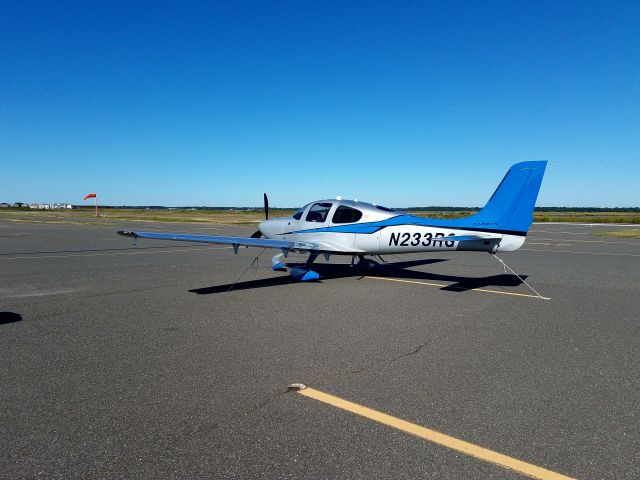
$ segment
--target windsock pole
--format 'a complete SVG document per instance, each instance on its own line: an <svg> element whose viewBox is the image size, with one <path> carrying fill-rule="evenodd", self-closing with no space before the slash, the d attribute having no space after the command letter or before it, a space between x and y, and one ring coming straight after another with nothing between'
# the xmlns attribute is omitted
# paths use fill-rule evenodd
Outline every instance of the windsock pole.
<svg viewBox="0 0 640 480"><path fill-rule="evenodd" d="M100 216L99 215L99 211L97 198L97 194L95 193L89 193L91 194L87 194L83 199L83 201L85 201L90 198L94 198L95 200L95 205L96 217Z"/></svg>

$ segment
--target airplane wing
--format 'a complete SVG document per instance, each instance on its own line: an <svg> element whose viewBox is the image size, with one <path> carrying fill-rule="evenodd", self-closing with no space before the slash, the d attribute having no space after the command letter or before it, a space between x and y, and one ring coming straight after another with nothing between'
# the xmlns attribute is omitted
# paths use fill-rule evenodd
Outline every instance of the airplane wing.
<svg viewBox="0 0 640 480"><path fill-rule="evenodd" d="M147 232L118 231L118 235L135 238L146 238L162 240L182 241L204 243L208 243L232 245L237 252L238 246L256 247L280 249L284 251L316 251L320 252L324 250L319 244L308 242L297 242L284 240L238 237L198 235L169 233Z"/></svg>

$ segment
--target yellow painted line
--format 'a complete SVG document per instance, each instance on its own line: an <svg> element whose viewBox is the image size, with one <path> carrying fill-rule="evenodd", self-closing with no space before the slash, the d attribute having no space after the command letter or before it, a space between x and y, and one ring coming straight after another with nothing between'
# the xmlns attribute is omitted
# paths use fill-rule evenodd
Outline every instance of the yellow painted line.
<svg viewBox="0 0 640 480"><path fill-rule="evenodd" d="M311 388L307 387L298 390L298 393L304 396L369 419L374 421L410 434L431 442L496 465L541 480L576 480L571 477L566 476L499 453L447 435L372 409Z"/></svg>
<svg viewBox="0 0 640 480"><path fill-rule="evenodd" d="M228 247L223 247L192 248L186 248L171 250L138 251L132 252L105 253L87 254L54 255L41 255L27 256L5 257L0 257L0 260L34 259L49 258L60 258L83 257L111 256L126 255L155 254L164 253L181 252L204 251L208 250L227 249L233 247Z"/></svg>
<svg viewBox="0 0 640 480"><path fill-rule="evenodd" d="M512 292L508 292L497 290L478 288L468 288L457 287L445 284L408 280L380 277L375 277L367 276L364 278L379 280L415 284L427 286L440 287L440 288L445 287L462 291L470 291L515 296L534 298L540 298L546 300L550 300L550 297L539 297L535 295Z"/></svg>

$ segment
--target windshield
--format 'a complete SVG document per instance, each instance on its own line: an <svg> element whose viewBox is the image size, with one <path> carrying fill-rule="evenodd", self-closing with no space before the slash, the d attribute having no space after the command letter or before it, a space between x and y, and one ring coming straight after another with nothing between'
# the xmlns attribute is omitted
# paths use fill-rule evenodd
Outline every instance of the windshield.
<svg viewBox="0 0 640 480"><path fill-rule="evenodd" d="M309 204L306 204L306 205L300 208L293 213L292 217L297 220L300 220L302 216L303 213Z"/></svg>

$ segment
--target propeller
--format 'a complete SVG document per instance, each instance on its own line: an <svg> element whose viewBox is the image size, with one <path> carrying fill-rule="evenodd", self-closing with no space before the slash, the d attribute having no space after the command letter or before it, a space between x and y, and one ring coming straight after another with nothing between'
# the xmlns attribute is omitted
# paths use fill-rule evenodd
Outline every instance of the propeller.
<svg viewBox="0 0 640 480"><path fill-rule="evenodd" d="M264 209L265 216L265 220L269 220L269 209L268 198L266 193L263 193ZM263 236L260 230L258 230L251 235L251 238L260 238Z"/></svg>
<svg viewBox="0 0 640 480"><path fill-rule="evenodd" d="M264 204L265 220L268 220L269 218L269 207L268 198L266 193L263 194Z"/></svg>

